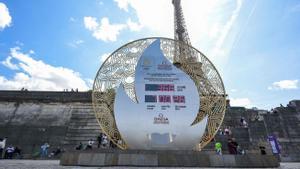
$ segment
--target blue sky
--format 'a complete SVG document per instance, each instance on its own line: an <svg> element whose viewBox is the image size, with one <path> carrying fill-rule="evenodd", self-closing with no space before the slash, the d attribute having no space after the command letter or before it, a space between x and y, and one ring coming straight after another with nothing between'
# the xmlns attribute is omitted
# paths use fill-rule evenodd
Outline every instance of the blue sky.
<svg viewBox="0 0 300 169"><path fill-rule="evenodd" d="M158 36L173 37L173 8L170 0L62 0L45 0L41 1L31 0L24 1L10 0L0 0L0 90L27 88L31 90L57 90L61 91L66 88L78 88L83 91L90 89L93 79L103 60L116 49L130 41L140 38L152 36ZM226 89L232 104L236 105L269 109L280 104L284 104L293 99L300 99L299 81L300 77L300 21L300 2L296 0L275 1L269 0L257 1L233 0L182 0L183 11L192 45L204 53L216 66L222 76Z"/></svg>

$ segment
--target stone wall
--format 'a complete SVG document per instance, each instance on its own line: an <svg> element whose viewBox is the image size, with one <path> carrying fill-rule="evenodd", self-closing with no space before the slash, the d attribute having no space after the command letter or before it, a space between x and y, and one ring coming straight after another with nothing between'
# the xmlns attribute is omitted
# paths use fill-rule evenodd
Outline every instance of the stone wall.
<svg viewBox="0 0 300 169"><path fill-rule="evenodd" d="M60 145L62 139L63 141L71 113L70 112L70 105L59 103L41 103L25 102L21 103L17 102L6 102L2 101L0 104L0 133L1 137L7 136L8 138L7 144L11 144L20 146L24 152L30 152L37 151L38 147L44 142L49 142L53 145Z"/></svg>
<svg viewBox="0 0 300 169"><path fill-rule="evenodd" d="M87 123L80 123L75 121L78 124L74 124L74 116L77 114L82 114L84 118L80 118L81 122L87 115L92 113L91 96L90 92L37 92L15 91L0 91L0 137L8 137L7 141L7 145L10 144L21 147L24 153L30 155L38 151L43 143L48 142L51 146L50 150L60 146L68 145L73 148L77 142L70 143L70 137L78 136L82 133L81 129L82 125L87 125ZM88 130L87 133L93 134L92 139L100 132L99 126L96 126L96 132ZM91 118L91 115L89 121L96 123L96 120ZM71 134L77 127L77 133ZM87 142L88 138L79 141ZM76 141L76 137L72 139Z"/></svg>

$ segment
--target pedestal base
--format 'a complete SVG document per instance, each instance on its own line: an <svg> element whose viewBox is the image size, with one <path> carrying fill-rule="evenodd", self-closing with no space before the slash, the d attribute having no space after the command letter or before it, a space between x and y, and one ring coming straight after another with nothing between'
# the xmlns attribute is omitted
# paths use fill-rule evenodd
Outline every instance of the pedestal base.
<svg viewBox="0 0 300 169"><path fill-rule="evenodd" d="M143 167L141 166L164 167L233 167L261 168L268 167L278 167L279 163L278 159L272 155L247 154L245 155L218 155L201 152L191 151L175 151L133 150L128 150L124 151L120 150L96 150L92 151L77 151L67 152L62 155L60 162L61 165L78 166L136 166Z"/></svg>

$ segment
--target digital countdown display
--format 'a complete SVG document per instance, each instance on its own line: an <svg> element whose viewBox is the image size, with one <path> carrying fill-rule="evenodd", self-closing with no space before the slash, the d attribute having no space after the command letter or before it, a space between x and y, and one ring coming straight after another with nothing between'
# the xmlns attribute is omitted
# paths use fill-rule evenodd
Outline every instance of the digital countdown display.
<svg viewBox="0 0 300 169"><path fill-rule="evenodd" d="M156 102L163 103L172 103L170 102L177 103L185 103L185 96L183 95L145 95L145 102L148 103L158 103ZM162 91L167 92L173 92L174 90L174 85L172 84L145 84L145 91L162 92Z"/></svg>

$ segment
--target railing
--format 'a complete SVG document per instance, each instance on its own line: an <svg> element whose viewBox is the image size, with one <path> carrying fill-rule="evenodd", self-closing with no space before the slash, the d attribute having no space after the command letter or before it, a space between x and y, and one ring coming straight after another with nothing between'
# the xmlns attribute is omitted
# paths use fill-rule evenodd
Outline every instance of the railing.
<svg viewBox="0 0 300 169"><path fill-rule="evenodd" d="M70 92L50 91L27 91L7 90L0 90L0 101L22 102L32 101L32 102L36 101L41 102L92 102L91 96L91 92Z"/></svg>

